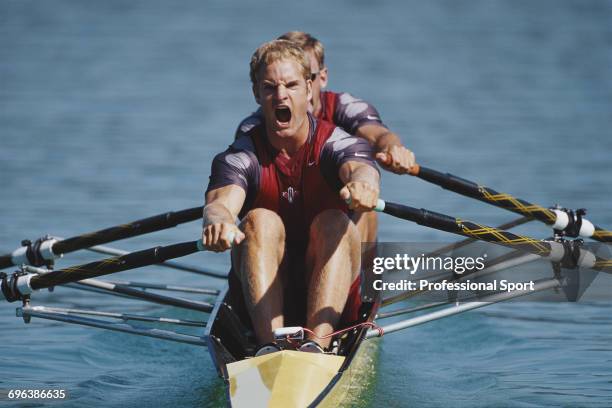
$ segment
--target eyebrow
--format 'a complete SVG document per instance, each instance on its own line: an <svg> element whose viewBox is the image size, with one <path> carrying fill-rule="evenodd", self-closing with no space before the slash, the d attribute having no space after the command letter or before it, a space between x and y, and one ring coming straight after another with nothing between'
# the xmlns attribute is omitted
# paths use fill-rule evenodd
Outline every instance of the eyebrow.
<svg viewBox="0 0 612 408"><path fill-rule="evenodd" d="M299 84L299 79L290 79L292 80L288 80L285 82L285 86L295 85ZM262 80L262 84L266 85L270 85L275 87L279 85L280 84L270 80Z"/></svg>

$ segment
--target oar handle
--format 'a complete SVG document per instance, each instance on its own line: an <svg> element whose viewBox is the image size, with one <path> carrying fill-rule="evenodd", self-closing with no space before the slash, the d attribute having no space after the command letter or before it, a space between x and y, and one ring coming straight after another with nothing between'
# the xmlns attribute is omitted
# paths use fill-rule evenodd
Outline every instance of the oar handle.
<svg viewBox="0 0 612 408"><path fill-rule="evenodd" d="M414 165L410 167L407 174L409 174L413 176L418 176L420 170L420 166L418 164L414 164ZM390 155L385 153L386 155L386 159L382 163L386 165L391 165L392 161L392 159Z"/></svg>
<svg viewBox="0 0 612 408"><path fill-rule="evenodd" d="M235 231L230 231L227 235L232 247L235 243L236 235ZM207 250L204 245L202 239L199 239L197 242L197 247L199 251L205 251Z"/></svg>
<svg viewBox="0 0 612 408"><path fill-rule="evenodd" d="M377 201L377 204L375 208L374 207L374 211L379 212L383 212L385 208L386 204L386 202L382 199L379 198Z"/></svg>

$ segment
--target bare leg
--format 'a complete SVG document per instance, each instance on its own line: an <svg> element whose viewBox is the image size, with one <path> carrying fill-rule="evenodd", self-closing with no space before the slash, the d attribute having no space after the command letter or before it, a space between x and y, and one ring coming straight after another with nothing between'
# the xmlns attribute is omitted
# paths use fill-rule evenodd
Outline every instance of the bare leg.
<svg viewBox="0 0 612 408"><path fill-rule="evenodd" d="M373 211L369 211L367 212L361 212L355 215L353 220L357 226L361 238L361 242L376 242L377 238L377 228L378 224L377 213Z"/></svg>
<svg viewBox="0 0 612 408"><path fill-rule="evenodd" d="M249 212L239 226L245 234L246 238L243 243L232 250L232 263L237 276L241 282L247 308L252 321L257 340L261 344L268 343L274 341L273 330L284 326L283 305L282 262L285 251L285 229L280 217L275 213L269 210L258 208Z"/></svg>
<svg viewBox="0 0 612 408"><path fill-rule="evenodd" d="M360 238L358 230L354 223L342 212L338 210L326 210L315 217L310 229L310 236L306 262L309 275L309 281L307 303L307 326L318 336L326 335L332 332L337 325L347 300L351 284L358 275L360 270ZM315 339L324 348L329 346L331 339Z"/></svg>

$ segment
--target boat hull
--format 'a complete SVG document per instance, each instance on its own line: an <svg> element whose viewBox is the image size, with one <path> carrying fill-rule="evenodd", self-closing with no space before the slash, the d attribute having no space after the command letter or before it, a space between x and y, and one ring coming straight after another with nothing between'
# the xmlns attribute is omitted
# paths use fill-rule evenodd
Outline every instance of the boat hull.
<svg viewBox="0 0 612 408"><path fill-rule="evenodd" d="M252 331L233 310L227 287L220 295L213 311L205 334L211 356L220 376L225 380L227 388L227 399L232 407L293 407L336 406L346 395L352 372L351 366L360 349L361 344L365 339L367 327L357 327L343 334L339 339L338 355L310 353L286 350L252 358L257 344ZM375 302L364 302L360 310L360 320L352 323L370 322L374 319L379 303L377 298Z"/></svg>

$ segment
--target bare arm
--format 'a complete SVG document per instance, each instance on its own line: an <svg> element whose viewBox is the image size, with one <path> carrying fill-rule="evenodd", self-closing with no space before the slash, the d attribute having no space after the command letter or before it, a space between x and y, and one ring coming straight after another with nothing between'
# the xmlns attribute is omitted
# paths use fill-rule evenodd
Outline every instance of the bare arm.
<svg viewBox="0 0 612 408"><path fill-rule="evenodd" d="M379 194L379 182L380 177L378 171L373 167L366 163L355 161L347 161L340 167L339 176L341 180L345 185L340 191L341 198L345 200L350 200L349 208L362 211L372 210L376 206Z"/></svg>
<svg viewBox="0 0 612 408"><path fill-rule="evenodd" d="M376 124L365 124L357 129L356 135L365 139L373 146L376 152L376 159L382 167L397 174L404 174L409 172L410 168L416 164L414 153L402 145L401 140L398 135L384 127Z"/></svg>
<svg viewBox="0 0 612 408"><path fill-rule="evenodd" d="M203 228L202 239L205 247L210 250L221 252L231 248L233 243L239 244L244 239L244 235L236 226L235 221L246 198L246 193L241 187L234 185L230 185L207 192L206 196L206 204L203 211ZM233 234L234 238L233 241L230 239Z"/></svg>

